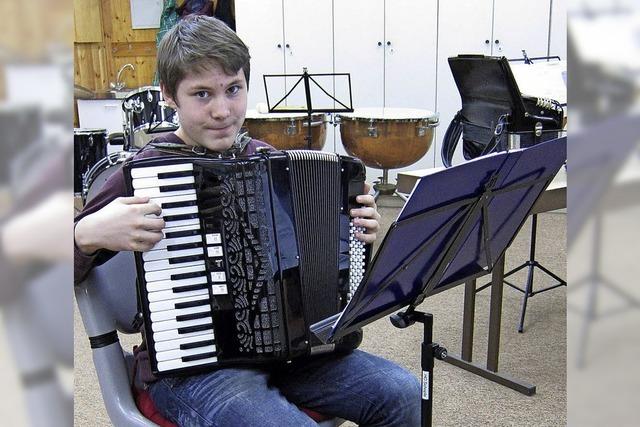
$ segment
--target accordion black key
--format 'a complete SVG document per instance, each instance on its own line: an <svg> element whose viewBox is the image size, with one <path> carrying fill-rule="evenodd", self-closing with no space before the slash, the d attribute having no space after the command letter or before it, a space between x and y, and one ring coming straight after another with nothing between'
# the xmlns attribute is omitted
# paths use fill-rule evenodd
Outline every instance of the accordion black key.
<svg viewBox="0 0 640 427"><path fill-rule="evenodd" d="M138 293L144 321L145 335L154 374L159 376L197 373L225 366L276 363L329 350L309 330L309 325L341 312L361 281L370 258L370 248L353 237L356 230L348 214L356 206L355 197L363 192L365 169L360 160L335 154L301 150L297 151L262 153L252 156L223 159L188 156L172 156L135 160L124 165L128 194L149 197L161 207L166 226L163 239L147 252L135 254L138 274Z"/></svg>

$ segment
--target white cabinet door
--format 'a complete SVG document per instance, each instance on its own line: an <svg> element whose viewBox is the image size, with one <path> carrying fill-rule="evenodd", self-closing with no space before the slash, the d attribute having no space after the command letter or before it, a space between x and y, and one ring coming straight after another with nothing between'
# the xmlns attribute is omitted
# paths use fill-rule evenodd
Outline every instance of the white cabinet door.
<svg viewBox="0 0 640 427"><path fill-rule="evenodd" d="M350 73L354 108L377 107L383 107L384 55L384 0L334 0L334 60L336 73Z"/></svg>
<svg viewBox="0 0 640 427"><path fill-rule="evenodd" d="M251 57L251 66L250 87L248 99L248 108L255 108L256 104L266 102L265 88L263 80L263 74L283 74L285 69L284 62L284 53L283 0L235 0L236 20L236 32L248 47ZM269 92L284 94L284 82L269 79Z"/></svg>
<svg viewBox="0 0 640 427"><path fill-rule="evenodd" d="M539 57L547 55L548 45L550 6L550 0L495 0L494 15L494 22L492 43L494 56L504 56L509 59L522 58L522 50L526 50L528 57Z"/></svg>
<svg viewBox="0 0 640 427"><path fill-rule="evenodd" d="M438 58L437 73L437 91L436 110L440 115L440 125L436 130L436 135L432 149L434 153L434 166L441 166L441 145L444 134L455 114L461 107L461 99L453 78L448 62L448 58L463 54L478 54L491 55L492 20L493 0L480 0L471 2L464 0L448 0L440 3L439 8ZM459 163L463 157L459 146L454 159L454 163Z"/></svg>
<svg viewBox="0 0 640 427"><path fill-rule="evenodd" d="M435 111L436 85L437 18L437 0L387 0L385 6L385 51L384 106L394 108L414 108ZM394 183L398 171L432 167L434 163L434 150L432 146L426 154L415 163L405 168L389 171L389 180Z"/></svg>
<svg viewBox="0 0 640 427"><path fill-rule="evenodd" d="M384 82L385 92L384 103L385 107L394 107L417 108L435 110L436 64L437 36L437 0L388 0L386 4L385 19L385 77Z"/></svg>
<svg viewBox="0 0 640 427"><path fill-rule="evenodd" d="M548 56L560 56L561 59L566 60L567 58L567 0L551 0L551 21L549 47Z"/></svg>
<svg viewBox="0 0 640 427"><path fill-rule="evenodd" d="M305 67L310 74L333 73L333 45L332 0L284 0L284 23L285 69L286 74L302 74ZM332 109L333 103L330 98L312 83L311 88L311 98L314 108L321 106ZM304 86L301 81L287 99L287 106L306 106ZM318 84L330 93L333 94L333 79L329 77L317 77ZM287 91L291 90L299 78L287 78Z"/></svg>

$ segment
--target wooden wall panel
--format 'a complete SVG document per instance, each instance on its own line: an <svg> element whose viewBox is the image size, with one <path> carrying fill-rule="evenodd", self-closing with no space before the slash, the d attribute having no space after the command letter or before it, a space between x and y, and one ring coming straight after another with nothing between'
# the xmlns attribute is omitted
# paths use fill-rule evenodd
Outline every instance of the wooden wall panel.
<svg viewBox="0 0 640 427"><path fill-rule="evenodd" d="M100 0L74 0L74 18L75 42L99 43L103 41L103 33L101 9L100 4Z"/></svg>
<svg viewBox="0 0 640 427"><path fill-rule="evenodd" d="M111 0L112 30L112 42L138 42L155 41L157 29L137 29L135 30L131 28L131 23L130 0Z"/></svg>
<svg viewBox="0 0 640 427"><path fill-rule="evenodd" d="M93 90L107 90L109 82L108 78L105 47L101 44L76 43L74 47L74 83Z"/></svg>
<svg viewBox="0 0 640 427"><path fill-rule="evenodd" d="M134 88L152 84L155 73L156 50L155 41L157 29L147 29L135 30L131 28L130 0L74 0L77 10L73 13L76 17L76 30L75 56L76 62L75 83L95 91L109 91L109 82L115 82L119 68L125 64L130 63L134 65L135 73L128 69L122 73L122 78L128 88ZM96 25L80 25L79 15L86 16L87 21L99 15L101 23L101 32L99 41L95 29ZM83 12L79 9L89 8L95 9L90 13ZM90 43L82 43L81 41L98 41Z"/></svg>

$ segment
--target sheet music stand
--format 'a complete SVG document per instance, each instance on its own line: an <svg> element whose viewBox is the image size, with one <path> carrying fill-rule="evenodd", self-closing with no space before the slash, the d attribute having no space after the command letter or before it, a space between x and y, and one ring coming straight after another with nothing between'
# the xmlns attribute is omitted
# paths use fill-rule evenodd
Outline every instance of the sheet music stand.
<svg viewBox="0 0 640 427"><path fill-rule="evenodd" d="M432 415L433 358L446 358L446 350L432 342L432 315L415 309L429 296L490 272L498 263L524 223L535 204L566 159L566 136L525 149L494 154L425 176L417 183L409 199L383 241L362 283L343 312L312 326L311 330L324 342L331 342L369 323L408 305L408 309L391 317L394 326L405 328L416 322L424 324L424 341L422 345L422 426L430 426Z"/></svg>
<svg viewBox="0 0 640 427"><path fill-rule="evenodd" d="M312 133L311 122L313 113L329 113L354 112L352 100L350 73L331 73L309 74L305 66L302 74L283 74L263 75L266 99L269 113L307 113L307 136L305 137L308 149L311 149L312 143ZM346 76L348 84L349 102L348 106L343 103L327 92L313 77L323 77L330 76L335 78L337 76ZM287 78L290 77L300 77L289 91L279 100L272 107L270 103L267 78ZM301 109L291 108L278 108L291 94L301 82L304 84L306 108ZM342 108L314 108L311 97L311 82L336 103L342 106Z"/></svg>

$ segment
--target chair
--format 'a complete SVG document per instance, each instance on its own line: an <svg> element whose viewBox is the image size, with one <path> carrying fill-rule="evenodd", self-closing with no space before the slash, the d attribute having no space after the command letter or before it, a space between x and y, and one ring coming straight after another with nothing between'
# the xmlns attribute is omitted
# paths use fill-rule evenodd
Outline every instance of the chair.
<svg viewBox="0 0 640 427"><path fill-rule="evenodd" d="M118 332L128 334L138 333L131 324L137 311L136 288L130 284L134 283L136 275L133 252L120 252L108 262L94 269L85 281L75 287L75 295L81 317L91 345L94 363L103 399L110 419L114 426L158 427L155 423L142 414L150 415L149 404L142 406L143 412L138 408L131 385L133 381L133 355L122 348L118 339ZM332 419L301 408L322 427L331 427L340 425L342 420Z"/></svg>

